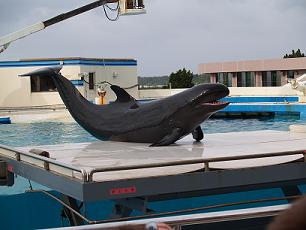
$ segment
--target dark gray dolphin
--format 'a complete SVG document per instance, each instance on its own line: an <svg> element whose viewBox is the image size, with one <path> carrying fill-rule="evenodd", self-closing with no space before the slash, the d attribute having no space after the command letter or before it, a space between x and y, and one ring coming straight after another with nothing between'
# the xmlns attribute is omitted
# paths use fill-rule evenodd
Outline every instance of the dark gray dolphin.
<svg viewBox="0 0 306 230"><path fill-rule="evenodd" d="M74 119L86 130L98 139L128 142L151 143L151 146L161 146L173 144L179 139L191 133L197 141L203 139L203 134L200 125L211 116L215 112L226 107L230 103L224 102L216 101L228 95L229 91L227 87L221 84L201 84L177 94L166 98L145 103L140 103L131 96L123 89L113 84L111 88L117 96L117 100L107 105L96 105L91 103L82 96L72 83L60 74L61 67L47 67L20 76L41 76L52 77L60 95L64 103Z"/></svg>

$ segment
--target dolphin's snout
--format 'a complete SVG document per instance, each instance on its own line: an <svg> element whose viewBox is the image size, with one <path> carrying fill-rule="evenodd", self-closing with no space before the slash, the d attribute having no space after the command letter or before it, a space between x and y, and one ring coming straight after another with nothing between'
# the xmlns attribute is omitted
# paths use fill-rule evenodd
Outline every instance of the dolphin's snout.
<svg viewBox="0 0 306 230"><path fill-rule="evenodd" d="M227 86L224 85L219 83L213 83L211 84L204 84L196 86L197 93L198 95L202 95L215 94L219 96L217 97L224 97L228 96L230 92Z"/></svg>
<svg viewBox="0 0 306 230"><path fill-rule="evenodd" d="M224 91L224 93L228 93L229 95L229 91L228 87L223 84L217 83L213 84L211 84L210 90L215 91Z"/></svg>
<svg viewBox="0 0 306 230"><path fill-rule="evenodd" d="M223 91L226 97L227 96L230 94L229 88L226 86L222 84L217 84L220 86L218 86L220 89L220 91Z"/></svg>

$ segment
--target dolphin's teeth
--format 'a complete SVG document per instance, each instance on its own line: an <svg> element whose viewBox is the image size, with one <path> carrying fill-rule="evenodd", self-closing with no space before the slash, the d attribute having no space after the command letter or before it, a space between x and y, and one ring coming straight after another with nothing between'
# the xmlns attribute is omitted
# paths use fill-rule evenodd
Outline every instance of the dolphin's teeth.
<svg viewBox="0 0 306 230"><path fill-rule="evenodd" d="M210 101L212 102L208 102L201 104L204 105L220 105L227 104L227 102L221 101Z"/></svg>

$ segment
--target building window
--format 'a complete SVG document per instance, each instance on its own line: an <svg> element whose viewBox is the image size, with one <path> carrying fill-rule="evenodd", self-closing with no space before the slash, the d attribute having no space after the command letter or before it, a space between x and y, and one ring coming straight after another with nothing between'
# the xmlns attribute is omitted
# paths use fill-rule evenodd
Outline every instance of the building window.
<svg viewBox="0 0 306 230"><path fill-rule="evenodd" d="M229 73L218 73L217 76L217 83L220 83L226 85L226 86L231 87L232 85L232 79Z"/></svg>
<svg viewBox="0 0 306 230"><path fill-rule="evenodd" d="M256 83L255 79L256 81L255 73L253 72L238 72L237 75L237 87L255 87L256 85Z"/></svg>
<svg viewBox="0 0 306 230"><path fill-rule="evenodd" d="M262 72L262 87L267 87L271 84L269 84L268 75L266 71L264 72Z"/></svg>
<svg viewBox="0 0 306 230"><path fill-rule="evenodd" d="M262 77L262 86L265 87L270 87L281 86L281 72L279 71L269 71L267 72L263 72Z"/></svg>
<svg viewBox="0 0 306 230"><path fill-rule="evenodd" d="M271 86L281 86L281 75L280 71L272 71L271 73L271 77L272 83L271 81Z"/></svg>
<svg viewBox="0 0 306 230"><path fill-rule="evenodd" d="M271 74L271 86L276 86L277 82L277 76L276 71L272 71Z"/></svg>
<svg viewBox="0 0 306 230"><path fill-rule="evenodd" d="M216 80L217 83L219 83L223 84L223 73L217 73Z"/></svg>
<svg viewBox="0 0 306 230"><path fill-rule="evenodd" d="M243 77L242 79L242 74L243 73L239 72L237 74L237 87L243 87L244 86Z"/></svg>
<svg viewBox="0 0 306 230"><path fill-rule="evenodd" d="M232 85L232 75L229 73L224 73L223 77L224 77L223 83L224 82L223 84L229 87L233 86Z"/></svg>
<svg viewBox="0 0 306 230"><path fill-rule="evenodd" d="M288 72L287 70L287 78L290 79L294 79L295 74L293 70L289 70Z"/></svg>
<svg viewBox="0 0 306 230"><path fill-rule="evenodd" d="M253 72L246 72L245 75L245 82L246 82L245 86L248 87L254 87L256 86L255 81L255 73Z"/></svg>
<svg viewBox="0 0 306 230"><path fill-rule="evenodd" d="M51 77L32 76L31 76L30 78L31 84L31 92L53 92L57 91L56 87L54 83L54 82Z"/></svg>
<svg viewBox="0 0 306 230"><path fill-rule="evenodd" d="M233 83L234 74L232 73L227 73L228 79L228 87L233 87L234 84Z"/></svg>
<svg viewBox="0 0 306 230"><path fill-rule="evenodd" d="M91 73L93 72L89 73L89 90L94 90L95 86L95 73Z"/></svg>

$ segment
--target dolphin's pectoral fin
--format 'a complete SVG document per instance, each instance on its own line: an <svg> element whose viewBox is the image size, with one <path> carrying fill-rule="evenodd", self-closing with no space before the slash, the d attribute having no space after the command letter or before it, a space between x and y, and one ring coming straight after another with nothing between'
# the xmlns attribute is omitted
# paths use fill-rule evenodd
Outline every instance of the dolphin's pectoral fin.
<svg viewBox="0 0 306 230"><path fill-rule="evenodd" d="M199 126L194 130L192 131L192 135L195 140L197 141L201 141L203 139L204 135L202 130L200 126Z"/></svg>
<svg viewBox="0 0 306 230"><path fill-rule="evenodd" d="M112 85L111 88L113 90L117 97L117 98L116 102L117 101L122 103L123 102L135 101L135 99L122 88L116 85Z"/></svg>
<svg viewBox="0 0 306 230"><path fill-rule="evenodd" d="M173 129L171 133L167 135L157 142L152 144L151 146L150 144L150 147L165 146L172 144L180 138L182 134L181 129L182 128L176 128L174 129Z"/></svg>

